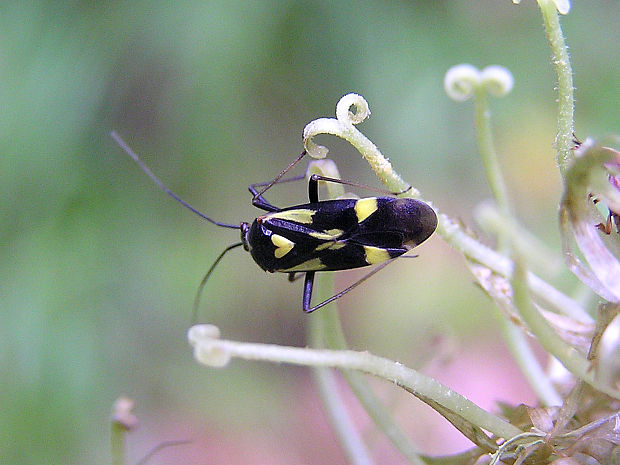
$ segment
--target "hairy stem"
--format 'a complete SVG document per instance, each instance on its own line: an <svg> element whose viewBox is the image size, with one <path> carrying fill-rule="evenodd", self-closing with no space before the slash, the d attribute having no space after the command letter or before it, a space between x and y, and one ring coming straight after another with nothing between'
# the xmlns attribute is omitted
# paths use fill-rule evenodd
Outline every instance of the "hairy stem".
<svg viewBox="0 0 620 465"><path fill-rule="evenodd" d="M503 438L510 438L523 432L518 428L481 408L469 400L433 379L394 361L365 352L359 352L348 350L337 351L302 348L265 344L239 342L219 339L203 335L210 330L203 325L191 327L187 337L193 345L196 359L201 362L210 365L213 353L250 360L255 360L318 367L328 367L349 370L354 370L388 380L421 398L425 398L440 406L445 410L452 412L472 424Z"/></svg>
<svg viewBox="0 0 620 465"><path fill-rule="evenodd" d="M549 1L538 1L543 18L547 37L552 53L552 60L557 77L558 97L558 123L556 139L556 161L563 177L570 162L574 157L574 92L572 72L569 55L560 24L557 10L555 4Z"/></svg>

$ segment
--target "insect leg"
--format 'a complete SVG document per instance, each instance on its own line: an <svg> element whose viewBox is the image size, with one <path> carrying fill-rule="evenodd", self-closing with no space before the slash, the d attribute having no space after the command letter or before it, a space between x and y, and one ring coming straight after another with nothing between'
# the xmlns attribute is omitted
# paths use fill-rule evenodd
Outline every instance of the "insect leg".
<svg viewBox="0 0 620 465"><path fill-rule="evenodd" d="M310 307L315 273L314 271L308 271L305 275L304 286L303 290L302 305L303 311L307 313L311 312L319 307L312 308ZM325 304L324 303L319 305L321 306Z"/></svg>
<svg viewBox="0 0 620 465"><path fill-rule="evenodd" d="M319 181L322 176L314 174L309 177L308 190L309 200L311 203L315 203L319 202Z"/></svg>
<svg viewBox="0 0 620 465"><path fill-rule="evenodd" d="M303 298L304 308L303 306L304 312L309 313L314 311L340 298L352 290L382 269L393 262L400 257L396 257L382 263L350 286L339 292L328 299L310 308L310 300L312 289L312 281L310 284L310 289L307 291L308 277L306 275L306 281L304 284L304 293Z"/></svg>
<svg viewBox="0 0 620 465"><path fill-rule="evenodd" d="M299 279L303 273L295 272L289 272L288 275L288 280L289 282L293 282Z"/></svg>
<svg viewBox="0 0 620 465"><path fill-rule="evenodd" d="M256 207L264 210L269 212L278 211L281 209L274 206L263 197L264 190L258 191L257 187L267 186L271 184L272 186L275 184L272 180L268 182L256 183L250 185L248 189L253 196L252 203ZM297 176L277 181L277 184L280 184L288 182L297 181L304 179L306 175Z"/></svg>
<svg viewBox="0 0 620 465"><path fill-rule="evenodd" d="M365 189L382 194L394 195L395 196L403 194L412 189L411 185L407 189L397 192L392 192L388 190L381 189L350 181L349 181L314 174L310 176L309 183L309 195L312 202L318 202L318 182L320 181L336 183ZM314 193L316 196L316 200L312 200Z"/></svg>
<svg viewBox="0 0 620 465"><path fill-rule="evenodd" d="M259 208L265 209L267 211L277 211L280 210L276 208L263 199L262 195L275 184L295 180L303 179L304 176L292 178L281 181L281 178L289 171L308 153L304 149L299 156L294 160L271 181L267 183L260 183L254 184L249 187L250 191L253 195L252 203ZM263 187L260 191L255 188L259 186Z"/></svg>

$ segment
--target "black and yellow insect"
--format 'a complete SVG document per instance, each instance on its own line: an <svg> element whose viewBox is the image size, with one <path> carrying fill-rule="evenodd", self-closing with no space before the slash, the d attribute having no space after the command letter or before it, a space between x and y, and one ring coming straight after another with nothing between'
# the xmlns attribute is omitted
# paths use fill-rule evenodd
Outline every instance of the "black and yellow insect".
<svg viewBox="0 0 620 465"><path fill-rule="evenodd" d="M311 312L342 296L394 259L404 254L430 237L437 227L437 217L432 208L423 202L409 198L379 197L318 201L319 181L358 185L347 181L316 175L309 176L309 203L285 208L275 207L262 196L274 184L301 179L305 176L280 180L305 155L305 151L272 181L249 186L253 205L267 212L250 223L245 222L235 225L218 222L204 215L168 189L144 164L114 131L111 136L162 189L186 207L208 221L216 225L240 230L242 240L229 246L220 254L203 279L200 286L201 290L215 267L229 250L241 246L252 255L255 262L265 271L287 273L291 282L298 273L305 273L302 305L304 312ZM368 266L379 265L376 269L351 286L315 306L310 305L315 273L319 271L338 271Z"/></svg>

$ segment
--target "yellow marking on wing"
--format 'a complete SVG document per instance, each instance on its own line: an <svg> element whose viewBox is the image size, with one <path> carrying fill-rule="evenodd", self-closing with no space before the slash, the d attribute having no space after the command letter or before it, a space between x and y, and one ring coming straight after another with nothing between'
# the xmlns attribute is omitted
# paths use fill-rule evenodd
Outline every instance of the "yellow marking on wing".
<svg viewBox="0 0 620 465"><path fill-rule="evenodd" d="M358 223L360 223L374 213L378 208L377 202L376 198L364 198L357 201L354 208L357 216Z"/></svg>
<svg viewBox="0 0 620 465"><path fill-rule="evenodd" d="M344 231L340 229L335 228L325 231L328 234L334 237L337 237L343 234L344 232Z"/></svg>
<svg viewBox="0 0 620 465"><path fill-rule="evenodd" d="M336 239L343 234L344 231L340 229L332 229L320 232L316 231L308 233L310 236L320 240L327 240L327 241Z"/></svg>
<svg viewBox="0 0 620 465"><path fill-rule="evenodd" d="M376 247L368 246L364 246L365 255L365 259L368 264L377 264L388 260L391 258L388 252L384 249Z"/></svg>
<svg viewBox="0 0 620 465"><path fill-rule="evenodd" d="M313 220L314 210L306 209L295 209L291 210L278 212L267 214L267 218L275 218L284 220L291 221L303 224L311 224Z"/></svg>
<svg viewBox="0 0 620 465"><path fill-rule="evenodd" d="M284 237L280 235L276 234L271 234L271 240L276 248L274 254L277 259L281 258L293 249L295 243Z"/></svg>
<svg viewBox="0 0 620 465"><path fill-rule="evenodd" d="M334 242L326 242L322 244L321 244L315 248L315 251L319 251L327 249L333 250L337 250L343 247L345 247L346 243L347 242L340 241L336 241Z"/></svg>
<svg viewBox="0 0 620 465"><path fill-rule="evenodd" d="M326 242L321 244L315 248L315 251L319 251L327 249L332 247L333 244L330 242Z"/></svg>
<svg viewBox="0 0 620 465"><path fill-rule="evenodd" d="M283 270L278 270L284 272L319 271L325 269L326 267L319 258L313 258L296 266Z"/></svg>

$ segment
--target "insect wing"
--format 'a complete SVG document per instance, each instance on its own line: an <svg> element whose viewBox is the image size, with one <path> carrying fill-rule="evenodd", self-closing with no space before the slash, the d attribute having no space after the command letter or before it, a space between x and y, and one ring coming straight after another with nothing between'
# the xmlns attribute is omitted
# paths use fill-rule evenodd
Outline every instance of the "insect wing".
<svg viewBox="0 0 620 465"><path fill-rule="evenodd" d="M409 199L399 199L384 197L359 199L349 199L325 201L292 207L257 218L250 228L248 240L253 258L264 270L272 272L334 271L361 267L383 262L401 255L427 238L435 230L436 218L433 210L424 203Z"/></svg>

